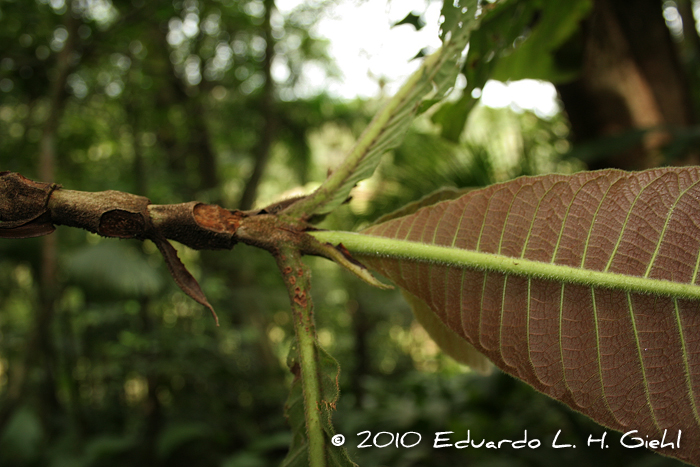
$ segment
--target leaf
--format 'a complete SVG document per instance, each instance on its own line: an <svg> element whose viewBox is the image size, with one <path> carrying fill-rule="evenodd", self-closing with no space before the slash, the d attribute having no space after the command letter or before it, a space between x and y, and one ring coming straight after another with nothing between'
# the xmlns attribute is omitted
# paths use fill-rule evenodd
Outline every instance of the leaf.
<svg viewBox="0 0 700 467"><path fill-rule="evenodd" d="M580 68L581 47L576 43L567 43L580 29L582 21L590 14L593 4L592 0L571 0L564 2L557 0L543 0L536 22L526 36L522 44L510 54L502 57L494 69L493 79L503 81L525 79L538 79L559 83L571 81L578 75Z"/></svg>
<svg viewBox="0 0 700 467"><path fill-rule="evenodd" d="M51 221L51 214L47 211L35 218L28 221L10 222L4 222L0 219L0 238L32 238L47 235L52 233L56 230Z"/></svg>
<svg viewBox="0 0 700 467"><path fill-rule="evenodd" d="M326 463L327 467L357 467L350 459L345 448L332 446L331 439L335 434L333 427L331 414L339 397L338 379L341 368L335 359L316 343L316 352L318 356L319 376L322 401L319 405L325 439ZM301 377L298 346L294 344L290 350L288 358L288 366L295 376L292 385L289 397L285 405L285 414L293 430L293 439L288 453L282 464L282 467L306 467L310 465L308 457L308 436L304 412L304 400Z"/></svg>
<svg viewBox="0 0 700 467"><path fill-rule="evenodd" d="M414 27L416 31L421 30L426 24L421 15L414 12L410 12L401 20L393 24L392 28L393 27L406 24Z"/></svg>
<svg viewBox="0 0 700 467"><path fill-rule="evenodd" d="M454 199L474 189L470 188L464 188L460 189L449 187L445 187L437 190L416 201L412 202L393 212L383 215L372 224L374 225L379 224L384 222L411 214L412 214L422 207L429 206L440 201Z"/></svg>
<svg viewBox="0 0 700 467"><path fill-rule="evenodd" d="M199 441L211 437L211 429L206 423L187 422L173 423L166 426L159 435L156 447L156 451L158 458L162 461L167 461L170 456L180 447L188 442Z"/></svg>
<svg viewBox="0 0 700 467"><path fill-rule="evenodd" d="M517 39L524 36L537 10L537 5L533 2L526 2L510 0L497 3L485 12L478 26L471 35L467 56L462 71L467 81L467 85L462 92L462 96L457 101L444 103L433 115L432 120L442 126L442 136L452 142L458 142L466 123L468 116L478 101L480 97L473 97L472 92L477 89L482 89L492 74L501 57L510 54L517 46Z"/></svg>
<svg viewBox="0 0 700 467"><path fill-rule="evenodd" d="M219 325L218 317L212 306L209 303L195 278L189 272L180 260L175 249L167 240L156 235L152 235L151 239L156 245L163 256L171 274L177 284L186 294L199 303L209 308L215 320L216 325Z"/></svg>
<svg viewBox="0 0 700 467"><path fill-rule="evenodd" d="M113 299L118 298L138 298L155 294L162 288L162 280L160 274L155 271L141 255L123 243L117 243L110 241L82 247L72 252L65 261L65 268L72 282L79 284L81 288L90 294L91 298Z"/></svg>
<svg viewBox="0 0 700 467"><path fill-rule="evenodd" d="M458 362L468 366L482 374L488 374L492 369L492 363L480 353L470 344L440 321L425 302L406 290L402 290L403 295L410 306L416 319L443 351L449 356ZM441 188L414 202L410 203L394 212L385 215L378 219L375 224L379 224L389 220L412 214L422 207L428 206L440 201L453 199L473 190L469 189Z"/></svg>
<svg viewBox="0 0 700 467"><path fill-rule="evenodd" d="M313 313L313 303L310 292L310 270L301 260L301 256L298 250L282 247L275 256L289 295L294 327L295 339L288 357L288 365L294 377L285 412L293 430L293 437L289 452L282 465L296 467L356 467L349 459L344 447L334 447L333 438L334 434L331 415L339 396L339 364L319 345L316 335Z"/></svg>
<svg viewBox="0 0 700 467"><path fill-rule="evenodd" d="M4 429L0 435L0 460L10 465L26 465L37 462L40 458L42 448L46 435L43 429L40 418L31 407L25 406L18 409L13 413L11 418L7 421Z"/></svg>
<svg viewBox="0 0 700 467"><path fill-rule="evenodd" d="M406 82L396 94L377 114L362 134L341 165L332 172L317 190L308 197L290 207L286 212L289 216L307 216L328 213L345 201L356 183L372 175L380 160L382 155L399 145L416 114L443 98L454 84L458 73L461 55L468 42L471 31L478 25L480 19L477 15L478 0L463 0L458 7L452 6L452 2L445 2L449 7L447 13L444 9L445 22L453 28L444 27L441 34L444 38L443 46L436 52L424 59L423 64Z"/></svg>
<svg viewBox="0 0 700 467"><path fill-rule="evenodd" d="M492 364L487 358L459 335L444 324L431 310L427 303L417 297L409 292L402 290L404 297L411 307L415 317L418 322L427 332L430 337L441 349L446 354L456 361L465 365L482 374L487 375L492 371Z"/></svg>
<svg viewBox="0 0 700 467"><path fill-rule="evenodd" d="M683 437L679 449L664 448L656 451L695 464L700 464L700 245L700 167L658 169L635 173L612 170L521 178L468 193L455 200L438 203L409 215L367 228L362 234L314 233L319 241L342 242L355 256L428 304L441 321L504 370L610 428L622 431L638 430L640 438L676 440L680 429Z"/></svg>
<svg viewBox="0 0 700 467"><path fill-rule="evenodd" d="M497 3L485 13L478 27L471 35L468 54L462 71L468 83L459 100L446 103L433 115L432 120L442 126L442 136L451 141L458 142L466 124L467 118L480 98L471 96L474 90L483 88L489 79L496 79L504 82L523 79L538 79L556 82L565 82L575 78L579 73L581 52L575 39L581 23L590 13L592 5L591 0L573 0L564 2L556 0L543 0L526 2L510 0Z"/></svg>

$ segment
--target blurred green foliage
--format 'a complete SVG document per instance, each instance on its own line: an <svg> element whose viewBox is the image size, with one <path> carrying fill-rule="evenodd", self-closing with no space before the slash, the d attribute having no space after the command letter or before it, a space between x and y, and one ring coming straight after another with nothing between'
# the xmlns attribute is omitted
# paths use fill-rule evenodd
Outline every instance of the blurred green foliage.
<svg viewBox="0 0 700 467"><path fill-rule="evenodd" d="M175 203L196 199L235 208L262 147L263 127L274 117L274 135L259 192L259 204L321 179L367 122L377 102L341 102L306 89L302 73L311 61L334 73L324 42L308 32L326 5L322 1L303 4L285 16L275 11L265 23L267 1L190 0L169 2L134 0L1 0L0 11L0 168L38 179L40 154L48 143L55 148L55 180L70 189L94 191L112 189L146 195L155 203ZM0 465L13 467L166 466L260 467L280 464L292 439L282 412L292 378L285 364L293 335L285 289L268 254L240 245L231 252L198 252L179 247L180 257L197 278L222 320L217 329L207 311L178 291L153 244L106 239L62 226L57 231L57 291L47 299L43 289L42 239L0 241ZM546 447L559 428L567 440L584 444L588 434L601 435L602 428L501 373L479 377L444 356L415 322L400 293L370 289L331 264L311 257L319 341L341 364L341 397L335 417L336 431L345 434L351 457L363 466L520 465L589 465L602 459L610 464L671 465L671 461L636 450L556 450ZM568 126L563 115L544 120L531 112L477 107L455 137L446 137L428 117L416 123L403 145L384 160L377 174L354 191L352 201L333 212L322 227L352 229L443 186L476 187L525 174L580 170L584 165L568 157ZM464 439L469 429L473 436L500 439L528 434L544 442L538 450L436 450L431 447L434 432L454 431L454 439ZM362 431L421 432L424 441L414 449L357 449ZM275 61L288 75L275 83L272 109L264 107L266 27L275 42ZM65 86L55 86L65 68Z"/></svg>

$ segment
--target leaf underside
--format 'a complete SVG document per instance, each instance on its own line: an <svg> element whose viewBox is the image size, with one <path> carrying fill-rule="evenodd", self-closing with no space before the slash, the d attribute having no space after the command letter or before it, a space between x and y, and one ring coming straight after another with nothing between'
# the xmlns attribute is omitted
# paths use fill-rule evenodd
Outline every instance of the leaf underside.
<svg viewBox="0 0 700 467"><path fill-rule="evenodd" d="M180 260L174 247L165 239L159 236L154 236L152 240L160 251L172 276L179 287L189 296L196 301L210 310L217 326L219 325L218 317L212 306L208 301L195 278L189 272Z"/></svg>
<svg viewBox="0 0 700 467"><path fill-rule="evenodd" d="M666 440L676 440L677 430L683 430L680 449L660 449L656 451L700 465L700 300L671 295L657 295L557 281L534 275L517 275L393 257L361 256L363 261L427 304L446 326L489 358L495 365L606 426L620 431L639 430L642 439L660 439L668 429ZM471 192L455 200L442 202L411 214L368 227L363 234L458 248L617 275L633 276L700 286L700 167L658 169L635 173L612 170L522 178Z"/></svg>

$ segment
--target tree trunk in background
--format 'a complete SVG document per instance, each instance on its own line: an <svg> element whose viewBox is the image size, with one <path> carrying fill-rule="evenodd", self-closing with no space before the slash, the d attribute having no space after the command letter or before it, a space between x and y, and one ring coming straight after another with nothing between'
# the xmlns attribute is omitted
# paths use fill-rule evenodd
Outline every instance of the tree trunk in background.
<svg viewBox="0 0 700 467"><path fill-rule="evenodd" d="M189 151L198 158L198 166L200 178L200 189L210 189L218 187L217 167L216 160L210 139L210 135L205 118L205 110L199 96L189 100L188 105L189 110L188 114L190 122L190 130Z"/></svg>
<svg viewBox="0 0 700 467"><path fill-rule="evenodd" d="M263 173L269 159L276 129L276 124L274 104L274 84L271 72L271 68L274 57L274 38L272 34L271 15L275 5L274 0L264 0L265 15L262 27L266 46L263 70L265 81L261 96L260 111L262 122L258 142L253 151L253 155L255 159L253 169L237 207L242 210L247 210L252 208L257 195L257 190L262 179Z"/></svg>
<svg viewBox="0 0 700 467"><path fill-rule="evenodd" d="M139 141L139 135L140 122L139 118L140 114L137 109L136 100L134 97L130 96L126 101L125 107L128 121L131 127L132 141L132 147L134 158L132 171L135 190L134 193L139 195L148 197L146 173L147 174L141 141ZM129 84L133 86L134 83Z"/></svg>
<svg viewBox="0 0 700 467"><path fill-rule="evenodd" d="M53 337L51 331L58 291L57 268L57 235L49 235L41 238L40 302L35 324L36 328L30 343L30 356L37 352L44 372L41 385L45 422L47 416L56 412L60 405L57 398L56 377L54 373L57 366ZM72 61L76 45L78 22L71 14L65 14L68 37L63 49L57 57L55 81L52 83L51 98L48 117L44 125L40 142L40 155L38 172L41 180L51 182L55 181L56 149L56 134L67 95L66 89L68 76L73 68Z"/></svg>
<svg viewBox="0 0 700 467"><path fill-rule="evenodd" d="M693 0L677 0L678 10L683 23L683 41L681 44L680 56L685 67L689 82L694 83L700 82L700 36L697 31L696 26L696 19L693 10ZM695 110L700 108L700 89L696 86L691 86L690 89Z"/></svg>
<svg viewBox="0 0 700 467"><path fill-rule="evenodd" d="M683 33L684 39L682 45L682 57L685 62L698 60L698 53L700 53L700 37L696 29L696 22L693 11L693 0L677 0L678 11L681 16L683 24Z"/></svg>
<svg viewBox="0 0 700 467"><path fill-rule="evenodd" d="M147 463L146 465L154 466L159 464L157 452L158 441L160 437L164 425L163 408L158 397L158 389L162 379L156 366L146 369L147 395L143 407L145 418L145 423L143 435L145 441L142 445L144 450L143 455ZM143 334L150 339L157 340L154 331L156 326L152 318L149 313L149 307L150 301L148 297L144 297L139 300L139 315ZM157 361L159 357L158 351L150 351L154 353L150 356L153 361Z"/></svg>
<svg viewBox="0 0 700 467"><path fill-rule="evenodd" d="M195 198L199 190L211 189L218 186L216 157L212 146L210 133L206 123L205 109L199 100L200 96L189 96L187 87L178 76L169 54L171 48L167 41L167 29L154 24L148 39L156 46L149 49L149 59L144 62L144 71L155 79L159 79L158 88L153 105L157 110L154 116L157 139L166 152L171 172L178 175L185 174L185 198ZM177 136L182 131L180 127L171 121L170 112L183 112L188 134L185 138ZM199 181L194 186L187 174L190 166L191 158L195 158ZM167 77L163 81L162 76Z"/></svg>
<svg viewBox="0 0 700 467"><path fill-rule="evenodd" d="M39 284L39 302L34 321L34 329L28 343L23 386L30 384L29 373L35 368L40 368L41 374L40 385L42 419L51 434L58 428L51 423L55 413L59 411L61 405L57 397L56 376L57 362L55 345L51 330L54 321L55 305L58 292L57 267L57 235L49 235L41 238L41 256ZM55 179L56 153L56 134L64 108L67 95L66 89L68 77L74 67L74 54L76 50L77 34L79 21L70 14L65 14L65 27L69 34L63 49L56 56L55 75L51 88L48 116L44 124L40 140L38 174L40 179L52 183Z"/></svg>
<svg viewBox="0 0 700 467"><path fill-rule="evenodd" d="M573 82L556 86L570 120L575 143L587 142L602 137L622 134L631 130L660 126L683 127L692 124L694 120L690 90L669 31L662 15L662 3L657 0L595 0L593 11L583 28L583 62L581 76ZM617 167L625 169L642 169L656 166L663 162L659 149L669 140L669 134L661 131L647 133L640 144L604 160L591 161L589 168ZM698 163L695 156L675 163Z"/></svg>

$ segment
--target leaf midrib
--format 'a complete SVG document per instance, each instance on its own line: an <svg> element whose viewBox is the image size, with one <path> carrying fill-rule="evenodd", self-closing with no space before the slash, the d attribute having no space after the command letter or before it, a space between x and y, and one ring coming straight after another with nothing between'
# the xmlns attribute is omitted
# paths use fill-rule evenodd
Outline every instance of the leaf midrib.
<svg viewBox="0 0 700 467"><path fill-rule="evenodd" d="M349 232L324 231L310 233L320 241L336 244L342 243L351 253L361 256L384 257L436 263L457 267L497 272L544 279L559 282L658 295L687 299L700 299L700 286L689 283L682 283L652 278L578 268L559 264L546 263L496 254L463 249L381 237Z"/></svg>

